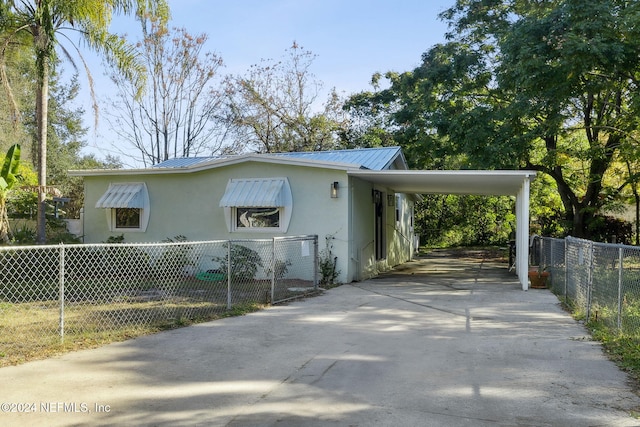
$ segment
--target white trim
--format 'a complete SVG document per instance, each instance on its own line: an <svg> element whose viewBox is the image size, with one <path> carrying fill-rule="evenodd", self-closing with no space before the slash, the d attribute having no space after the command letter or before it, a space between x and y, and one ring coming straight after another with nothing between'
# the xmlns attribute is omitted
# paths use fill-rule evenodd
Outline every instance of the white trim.
<svg viewBox="0 0 640 427"><path fill-rule="evenodd" d="M282 156L259 154L248 154L230 158L217 159L207 162L198 163L187 167L149 168L139 169L104 169L82 170L68 170L69 176L105 176L116 175L120 176L153 175L180 174L200 172L206 170L252 161L252 162L299 166L315 167L319 168L339 170L355 170L360 168L353 164L334 162L303 159L290 159Z"/></svg>
<svg viewBox="0 0 640 427"><path fill-rule="evenodd" d="M137 203L137 205L141 205L141 208L133 208L136 209L140 209L140 226L137 228L117 228L115 218L115 207L104 208L108 227L110 232L145 232L148 226L150 214L150 200L147 187L143 181L138 183L110 183L109 188L110 189L117 185L122 185L126 184L131 185L137 185L141 187L139 196L141 203ZM107 189L106 195L109 191Z"/></svg>
<svg viewBox="0 0 640 427"><path fill-rule="evenodd" d="M238 227L237 222L238 209L243 207L231 207L231 213L232 217L231 226L231 232L251 232L264 233L283 232L287 231L283 227L283 223L282 218L284 217L285 207L277 207L279 216L278 227ZM274 206L273 209L277 209Z"/></svg>
<svg viewBox="0 0 640 427"><path fill-rule="evenodd" d="M392 171L386 170L380 171L358 170L346 172L349 176L356 177L372 183L376 186L385 186L398 193L429 194L465 194L507 196L516 196L516 272L523 290L528 290L528 269L529 247L528 243L529 225L529 212L530 182L536 175L535 171L488 170L434 171Z"/></svg>
<svg viewBox="0 0 640 427"><path fill-rule="evenodd" d="M278 177L274 178L263 178L266 180L283 180L278 199L281 206L254 206L243 204L239 197L236 200L237 206L223 206L226 226L228 231L236 233L243 232L271 233L278 232L286 233L290 223L292 214L293 202L291 188L287 177ZM236 223L235 209L238 207L266 207L281 208L280 217L280 228L240 228L236 227ZM227 185L227 189L233 180L234 179L230 179ZM259 178L254 180L260 180Z"/></svg>

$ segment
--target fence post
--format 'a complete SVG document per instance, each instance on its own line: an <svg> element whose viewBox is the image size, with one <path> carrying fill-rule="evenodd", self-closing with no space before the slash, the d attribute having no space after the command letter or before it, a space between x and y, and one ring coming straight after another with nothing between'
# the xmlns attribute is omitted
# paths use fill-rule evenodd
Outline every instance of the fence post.
<svg viewBox="0 0 640 427"><path fill-rule="evenodd" d="M564 240L564 278L564 301L568 306L568 286L570 274L569 273L570 268L569 267L569 241L566 237Z"/></svg>
<svg viewBox="0 0 640 427"><path fill-rule="evenodd" d="M64 244L61 243L59 253L59 302L60 306L59 321L59 330L60 338L61 342L64 342L64 314L65 316L64 307L64 291L65 282L64 284L65 267L64 263L65 259L65 251Z"/></svg>
<svg viewBox="0 0 640 427"><path fill-rule="evenodd" d="M586 322L590 321L590 313L592 301L593 289L593 280L594 258L594 247L593 242L589 242L587 245L589 256L589 260L587 280L587 293Z"/></svg>
<svg viewBox="0 0 640 427"><path fill-rule="evenodd" d="M618 330L621 331L622 327L621 321L622 313L622 295L623 273L623 249L621 246L618 251L619 251L619 257L618 280L618 305L617 324Z"/></svg>
<svg viewBox="0 0 640 427"><path fill-rule="evenodd" d="M318 265L319 261L318 256L319 258L318 245L318 236L314 234L313 247L313 259L314 257L313 266L314 287L314 291L318 291Z"/></svg>
<svg viewBox="0 0 640 427"><path fill-rule="evenodd" d="M231 276L232 272L231 257L231 240L228 241L227 250L227 305L227 310L230 310L232 302L231 297Z"/></svg>
<svg viewBox="0 0 640 427"><path fill-rule="evenodd" d="M271 295L270 299L271 303L273 303L275 294L275 270L276 264L275 260L276 248L276 239L274 236L272 239L271 263Z"/></svg>

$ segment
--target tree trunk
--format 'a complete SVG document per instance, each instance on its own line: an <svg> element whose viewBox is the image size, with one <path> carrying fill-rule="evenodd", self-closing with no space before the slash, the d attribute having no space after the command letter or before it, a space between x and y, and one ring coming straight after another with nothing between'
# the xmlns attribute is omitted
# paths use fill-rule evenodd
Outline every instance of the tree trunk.
<svg viewBox="0 0 640 427"><path fill-rule="evenodd" d="M37 133L38 155L38 187L37 222L37 243L42 244L46 243L46 193L45 191L47 183L47 139L48 117L49 80L49 66L47 58L41 58L41 64L42 68L37 90L36 107Z"/></svg>
<svg viewBox="0 0 640 427"><path fill-rule="evenodd" d="M573 229L571 235L578 238L589 238L590 236L586 229L587 219L587 215L584 209L576 208L573 217Z"/></svg>

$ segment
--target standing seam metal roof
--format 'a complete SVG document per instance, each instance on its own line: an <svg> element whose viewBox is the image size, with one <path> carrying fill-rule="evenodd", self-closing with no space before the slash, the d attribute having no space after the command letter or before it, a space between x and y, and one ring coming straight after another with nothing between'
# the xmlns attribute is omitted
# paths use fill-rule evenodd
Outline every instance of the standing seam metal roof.
<svg viewBox="0 0 640 427"><path fill-rule="evenodd" d="M142 194L145 189L144 184L136 183L131 184L127 183L118 183L110 185L108 190L103 194L96 204L96 208L144 208L144 202Z"/></svg>
<svg viewBox="0 0 640 427"><path fill-rule="evenodd" d="M377 170L382 170L387 169L400 154L400 147L385 147L383 148L375 148L325 151L315 152L301 152L279 153L273 155L292 158L321 161L344 163L357 165L364 169Z"/></svg>
<svg viewBox="0 0 640 427"><path fill-rule="evenodd" d="M372 148L307 152L268 153L255 155L261 156L282 157L294 159L350 164L363 169L376 170L382 170L389 169L390 167L398 157L403 159L400 147L382 147L380 148ZM214 160L226 159L241 156L221 156L219 157L203 157L181 158L170 159L166 161L153 166L153 168L185 168Z"/></svg>
<svg viewBox="0 0 640 427"><path fill-rule="evenodd" d="M223 197L220 202L220 207L279 207L284 206L284 198L282 192L284 185L284 178L264 178L262 179L254 178L248 179L231 179L228 183Z"/></svg>

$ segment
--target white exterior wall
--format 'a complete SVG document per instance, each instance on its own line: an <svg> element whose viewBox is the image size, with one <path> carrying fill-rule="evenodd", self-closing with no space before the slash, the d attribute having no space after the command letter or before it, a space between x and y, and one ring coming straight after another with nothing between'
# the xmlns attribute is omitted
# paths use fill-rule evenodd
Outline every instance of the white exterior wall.
<svg viewBox="0 0 640 427"><path fill-rule="evenodd" d="M268 163L246 162L193 173L168 173L85 177L84 238L85 243L105 242L110 236L124 235L125 242L157 242L180 235L194 241L230 239L261 239L285 235L318 235L318 250L326 252L328 240L332 247L332 256L337 257L338 282L346 283L371 277L411 258L412 253L409 220L413 202L405 196L401 196L403 217L398 224L395 219L395 208L385 206L386 216L387 260L375 261L374 230L374 207L372 199L373 184L358 178L351 178L342 170ZM257 232L253 231L229 232L224 215L224 208L219 206L230 178L266 178L287 177L291 188L293 204L290 224L286 232ZM148 189L150 205L149 223L146 232L109 231L106 217L108 209L95 208L95 204L108 188L111 182L144 182ZM338 198L330 198L330 186L335 181L339 182ZM384 188L386 206L386 194L395 194Z"/></svg>
<svg viewBox="0 0 640 427"><path fill-rule="evenodd" d="M364 280L375 276L378 272L375 263L374 230L374 211L372 199L372 195L373 185L358 178L350 178L349 191L350 189L350 226L351 234L350 239L352 243L349 262L352 267L353 275L350 279L354 281Z"/></svg>
<svg viewBox="0 0 640 427"><path fill-rule="evenodd" d="M189 240L206 240L268 238L275 236L317 234L319 241L319 250L325 249L325 236L332 236L333 254L338 257L339 281L345 281L352 276L348 262L348 193L346 172L338 170L249 162L196 173L180 174L163 174L122 176L85 176L84 241L90 243L106 241L109 237L124 234L125 242L157 242L183 234ZM224 210L219 204L230 178L259 178L287 176L291 187L293 203L291 221L286 233L272 232L229 232L225 221ZM108 209L95 209L96 202L108 188L110 182L145 182L148 188L150 203L150 217L146 232L112 232L108 229L106 217ZM339 182L338 198L330 198L330 184L335 181Z"/></svg>
<svg viewBox="0 0 640 427"><path fill-rule="evenodd" d="M352 234L351 263L356 274L351 280L362 280L373 277L411 259L416 249L414 245L414 235L412 223L413 208L414 202L411 196L394 192L390 189L372 185L371 183L351 176L350 188L352 193L351 226ZM375 259L375 230L374 205L372 195L374 189L383 192L384 216L385 220L384 233L386 244L386 257L380 260ZM399 197L400 217L396 222L396 201ZM391 195L394 202L392 206L388 204L387 195Z"/></svg>

